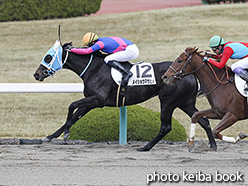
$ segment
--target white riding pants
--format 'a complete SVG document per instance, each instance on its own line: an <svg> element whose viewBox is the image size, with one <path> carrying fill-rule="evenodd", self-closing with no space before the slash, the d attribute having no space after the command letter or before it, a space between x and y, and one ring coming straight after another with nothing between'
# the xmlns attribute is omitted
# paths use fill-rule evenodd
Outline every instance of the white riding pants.
<svg viewBox="0 0 248 186"><path fill-rule="evenodd" d="M248 69L248 57L244 58L231 65L232 72L235 68L237 68Z"/></svg>
<svg viewBox="0 0 248 186"><path fill-rule="evenodd" d="M134 44L127 46L125 50L114 53L109 55L104 59L105 63L107 63L112 60L114 60L118 62L123 62L132 60L138 57L139 55L139 51L138 47Z"/></svg>

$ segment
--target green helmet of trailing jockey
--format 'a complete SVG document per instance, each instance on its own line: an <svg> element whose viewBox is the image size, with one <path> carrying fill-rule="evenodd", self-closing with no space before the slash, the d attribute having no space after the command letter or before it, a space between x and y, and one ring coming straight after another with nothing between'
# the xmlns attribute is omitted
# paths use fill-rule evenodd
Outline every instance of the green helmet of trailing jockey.
<svg viewBox="0 0 248 186"><path fill-rule="evenodd" d="M217 35L216 35L212 37L209 42L209 47L213 48L211 47L217 47L221 45L224 45L226 43L223 38Z"/></svg>

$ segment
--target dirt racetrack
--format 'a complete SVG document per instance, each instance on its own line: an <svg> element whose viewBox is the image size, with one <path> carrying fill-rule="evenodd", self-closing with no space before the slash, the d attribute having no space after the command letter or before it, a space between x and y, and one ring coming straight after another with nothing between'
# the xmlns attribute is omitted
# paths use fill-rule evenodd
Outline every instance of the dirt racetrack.
<svg viewBox="0 0 248 186"><path fill-rule="evenodd" d="M196 143L195 150L189 154L186 142L170 144L164 142L159 144L149 152L139 152L135 150L145 144L143 143L132 143L125 146L121 146L117 144L97 143L82 145L41 144L33 145L0 145L0 185L21 185L25 186L44 185L94 185L115 186L119 185L126 186L138 186L147 185L148 181L152 185L248 185L248 156L248 145L247 141L234 144L219 142L217 152L209 150L208 144L204 141L200 141ZM219 180L224 179L224 181Z"/></svg>

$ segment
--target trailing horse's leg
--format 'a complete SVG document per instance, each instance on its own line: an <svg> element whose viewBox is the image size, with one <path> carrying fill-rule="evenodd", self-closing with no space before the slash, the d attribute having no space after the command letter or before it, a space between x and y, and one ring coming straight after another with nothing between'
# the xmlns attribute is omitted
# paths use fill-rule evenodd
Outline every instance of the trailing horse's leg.
<svg viewBox="0 0 248 186"><path fill-rule="evenodd" d="M172 109L167 108L163 108L162 110L161 108L161 126L159 134L146 145L143 147L136 150L141 151L148 151L160 141L165 135L171 131L172 114L175 108L170 108Z"/></svg>
<svg viewBox="0 0 248 186"><path fill-rule="evenodd" d="M231 113L232 112L227 112L224 116L220 122L213 130L213 132L215 136L215 138L220 139L224 141L231 142L231 143L235 143L240 140L239 135L236 139L233 137L229 137L221 135L220 132L224 130L232 125L237 121L238 121L238 120L237 116Z"/></svg>
<svg viewBox="0 0 248 186"><path fill-rule="evenodd" d="M213 135L208 121L207 127L205 124L202 125L204 118L213 119L220 119L220 116L215 113L212 109L208 109L210 110L199 111L194 113L191 118L191 130L190 130L188 146L189 146L189 151L191 151L194 144L195 128L196 122L200 122L199 123L205 130L206 131L209 138L211 144L211 148L215 150L217 149L217 146L215 140L213 139Z"/></svg>
<svg viewBox="0 0 248 186"><path fill-rule="evenodd" d="M238 137L240 141L241 140L247 137L248 137L248 135L241 132L240 134L239 132L237 139Z"/></svg>
<svg viewBox="0 0 248 186"><path fill-rule="evenodd" d="M196 122L198 122L203 129L204 129L207 134L209 140L210 146L211 149L216 150L217 148L216 142L213 136L213 135L210 124L207 118L201 118ZM199 111L196 108L194 103L192 103L192 104L184 106L182 106L178 107L182 110L191 118L194 113ZM190 132L191 138L194 138L195 126L197 125L193 124L191 127L191 131L193 132ZM191 145L193 146L193 140L190 141Z"/></svg>

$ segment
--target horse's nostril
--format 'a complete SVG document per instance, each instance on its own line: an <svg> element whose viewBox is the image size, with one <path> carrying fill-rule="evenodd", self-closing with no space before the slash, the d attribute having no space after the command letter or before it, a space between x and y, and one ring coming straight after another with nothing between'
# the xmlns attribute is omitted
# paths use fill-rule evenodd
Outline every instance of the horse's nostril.
<svg viewBox="0 0 248 186"><path fill-rule="evenodd" d="M39 75L36 73L33 75L36 80L39 80Z"/></svg>
<svg viewBox="0 0 248 186"><path fill-rule="evenodd" d="M163 80L167 78L168 77L164 75L163 77L162 75L162 78Z"/></svg>

